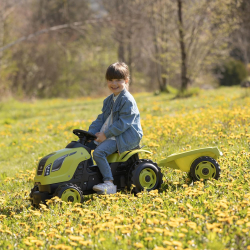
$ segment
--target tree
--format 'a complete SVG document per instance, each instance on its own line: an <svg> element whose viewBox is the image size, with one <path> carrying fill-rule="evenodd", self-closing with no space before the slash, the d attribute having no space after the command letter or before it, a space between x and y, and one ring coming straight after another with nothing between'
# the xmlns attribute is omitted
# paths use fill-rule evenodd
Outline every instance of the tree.
<svg viewBox="0 0 250 250"><path fill-rule="evenodd" d="M183 4L182 0L177 0L178 20L179 39L180 46L181 52L181 92L182 92L187 89L188 84L187 69L187 56L185 42L184 40L185 34L183 22L182 8L182 4Z"/></svg>
<svg viewBox="0 0 250 250"><path fill-rule="evenodd" d="M249 17L250 9L250 2L247 0L242 0L240 1L236 1L231 5L232 13L231 17L236 19L238 24L237 27L233 33L231 37L232 37L231 42L233 47L231 53L232 56L244 62L246 65L250 63L250 15Z"/></svg>

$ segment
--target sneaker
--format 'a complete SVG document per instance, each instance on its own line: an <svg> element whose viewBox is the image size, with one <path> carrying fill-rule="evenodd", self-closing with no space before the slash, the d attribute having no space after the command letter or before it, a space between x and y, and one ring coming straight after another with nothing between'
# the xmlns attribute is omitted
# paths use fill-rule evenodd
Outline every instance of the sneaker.
<svg viewBox="0 0 250 250"><path fill-rule="evenodd" d="M93 190L97 192L99 194L113 194L117 192L117 186L115 185L111 182L107 181L108 182L101 183L97 185L93 186Z"/></svg>

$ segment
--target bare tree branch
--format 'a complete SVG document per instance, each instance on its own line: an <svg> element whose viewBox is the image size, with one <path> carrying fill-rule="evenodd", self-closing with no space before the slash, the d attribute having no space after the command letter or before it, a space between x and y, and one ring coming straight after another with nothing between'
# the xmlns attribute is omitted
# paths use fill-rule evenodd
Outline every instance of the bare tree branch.
<svg viewBox="0 0 250 250"><path fill-rule="evenodd" d="M20 38L15 41L8 44L0 48L0 52L1 52L11 47L24 41L30 40L42 34L48 33L50 32L57 31L63 29L71 29L76 30L76 28L81 26L85 24L93 24L97 23L110 22L115 21L110 18L103 19L102 17L102 19L98 19L88 20L84 22L75 22L70 24L66 24L54 26L49 28L46 28L31 34L27 36L24 36ZM78 31L81 33L82 35L82 31Z"/></svg>

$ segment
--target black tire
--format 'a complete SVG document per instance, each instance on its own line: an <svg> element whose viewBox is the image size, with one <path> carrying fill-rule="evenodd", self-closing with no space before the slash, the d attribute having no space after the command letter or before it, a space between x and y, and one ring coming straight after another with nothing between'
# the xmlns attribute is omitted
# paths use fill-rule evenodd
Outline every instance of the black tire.
<svg viewBox="0 0 250 250"><path fill-rule="evenodd" d="M62 199L63 201L68 202L77 203L75 202L82 203L83 201L83 194L81 190L78 186L71 183L67 183L69 184L63 184L58 187L55 192L53 196L55 197L56 196Z"/></svg>
<svg viewBox="0 0 250 250"><path fill-rule="evenodd" d="M136 194L144 190L145 189L148 191L154 190L160 188L162 183L162 176L161 169L157 166L158 165L150 160L139 160L131 167L128 178L128 185L131 190L132 188L132 192Z"/></svg>
<svg viewBox="0 0 250 250"><path fill-rule="evenodd" d="M35 191L39 191L39 189L38 185L34 185L34 186L31 190L29 195L30 199L31 205L34 206L33 199L33 194Z"/></svg>
<svg viewBox="0 0 250 250"><path fill-rule="evenodd" d="M38 185L34 185L34 186L31 190L30 195L29 193L30 198L33 198L33 194L35 191L39 191L39 189Z"/></svg>
<svg viewBox="0 0 250 250"><path fill-rule="evenodd" d="M205 180L211 178L218 180L220 176L220 172L221 172L220 166L216 160L211 157L205 156L204 156L197 158L192 164L190 169L190 173L189 174L193 181L198 181L201 179Z"/></svg>

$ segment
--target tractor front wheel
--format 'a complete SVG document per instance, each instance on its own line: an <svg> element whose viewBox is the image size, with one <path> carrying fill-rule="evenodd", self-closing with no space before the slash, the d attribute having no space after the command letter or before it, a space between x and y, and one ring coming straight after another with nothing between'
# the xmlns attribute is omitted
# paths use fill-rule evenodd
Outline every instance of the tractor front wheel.
<svg viewBox="0 0 250 250"><path fill-rule="evenodd" d="M34 185L34 186L31 190L29 195L30 197L31 205L34 206L36 205L33 203L33 196L34 192L39 191L39 189L38 185Z"/></svg>
<svg viewBox="0 0 250 250"><path fill-rule="evenodd" d="M210 157L206 156L204 156L197 158L192 164L190 169L190 173L189 174L193 181L198 181L202 179L204 180L209 179L219 179L221 170L219 165L216 160Z"/></svg>
<svg viewBox="0 0 250 250"><path fill-rule="evenodd" d="M132 189L132 192L137 193L138 193L144 190L150 191L156 189L160 188L162 183L162 176L161 169L157 166L158 165L150 160L140 160L135 163L131 169L129 174L129 178L128 183L129 181L129 185Z"/></svg>
<svg viewBox="0 0 250 250"><path fill-rule="evenodd" d="M62 201L75 203L79 203L83 202L83 197L81 189L76 185L70 183L68 184L64 184L58 187L55 192L54 196L58 196Z"/></svg>

